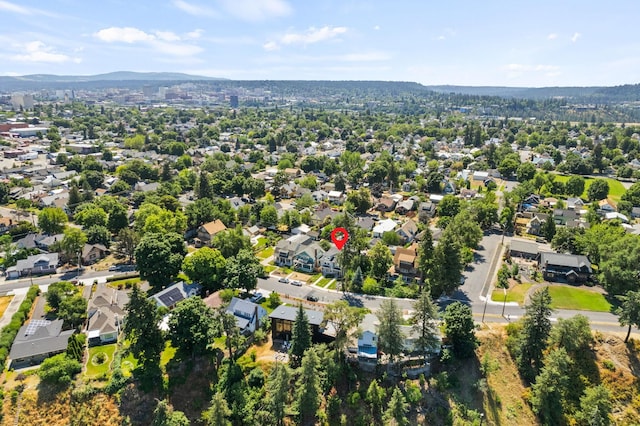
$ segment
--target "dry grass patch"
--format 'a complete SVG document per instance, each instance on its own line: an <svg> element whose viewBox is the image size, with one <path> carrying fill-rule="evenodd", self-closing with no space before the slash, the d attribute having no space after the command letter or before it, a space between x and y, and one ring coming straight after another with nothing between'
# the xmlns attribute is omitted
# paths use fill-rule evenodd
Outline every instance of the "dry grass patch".
<svg viewBox="0 0 640 426"><path fill-rule="evenodd" d="M486 371L487 385L487 390L484 395L484 408L486 415L487 424L502 425L538 425L537 419L523 398L525 387L521 381L517 369L506 348L506 334L503 328L482 331L477 334L481 344L477 351L481 366Z"/></svg>
<svg viewBox="0 0 640 426"><path fill-rule="evenodd" d="M14 296L0 296L0 316L1 318L6 309L12 300Z"/></svg>

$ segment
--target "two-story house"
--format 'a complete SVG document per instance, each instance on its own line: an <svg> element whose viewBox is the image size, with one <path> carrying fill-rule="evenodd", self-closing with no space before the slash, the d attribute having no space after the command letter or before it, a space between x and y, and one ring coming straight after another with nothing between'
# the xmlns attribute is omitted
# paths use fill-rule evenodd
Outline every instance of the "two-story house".
<svg viewBox="0 0 640 426"><path fill-rule="evenodd" d="M338 262L338 256L339 250L333 245L328 251L323 254L320 260L320 265L323 276L327 277L331 277L340 278L342 275L342 271Z"/></svg>
<svg viewBox="0 0 640 426"><path fill-rule="evenodd" d="M418 265L417 253L418 245L414 243L410 247L406 248L398 247L394 255L393 263L388 272L391 279L396 279L401 276L405 282L410 282L414 280L420 280L421 277Z"/></svg>

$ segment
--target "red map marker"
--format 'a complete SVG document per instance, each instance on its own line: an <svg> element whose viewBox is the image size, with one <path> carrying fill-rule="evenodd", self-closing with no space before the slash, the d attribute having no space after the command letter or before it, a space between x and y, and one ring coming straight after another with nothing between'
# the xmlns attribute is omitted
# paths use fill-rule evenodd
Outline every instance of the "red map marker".
<svg viewBox="0 0 640 426"><path fill-rule="evenodd" d="M331 233L331 240L340 251L343 247L346 243L349 237L348 231L344 228L340 227L334 229ZM341 234L341 238L337 238L339 234Z"/></svg>

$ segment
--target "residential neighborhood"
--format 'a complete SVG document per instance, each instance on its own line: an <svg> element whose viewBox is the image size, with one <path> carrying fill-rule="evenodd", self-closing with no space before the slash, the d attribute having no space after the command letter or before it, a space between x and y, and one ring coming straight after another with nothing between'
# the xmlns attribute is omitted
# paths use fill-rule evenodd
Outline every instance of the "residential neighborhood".
<svg viewBox="0 0 640 426"><path fill-rule="evenodd" d="M637 275L640 271L640 171L637 167L640 127L606 121L576 120L552 119L482 113L443 101L441 109L417 114L308 107L291 98L289 108L229 107L231 90L223 89L211 105L180 104L157 105L144 93L145 87L131 89L132 97L117 103L105 92L77 91L77 98L42 92L28 108L9 107L10 99L0 98L0 235L3 255L0 298L4 328L0 356L10 385L22 396L50 384L60 397L86 389L109 400L114 419L148 425L165 404L194 424L211 424L214 408L233 424L351 424L342 417L358 412L358 425L383 416L372 400L380 388L386 405L403 400L412 424L442 424L447 411L468 424L512 424L518 418L543 419L541 380L547 380L546 362L565 362L579 370L578 359L595 359L598 378L576 369L576 377L584 377L563 414L568 424L584 424L583 400L594 393L618 411L602 411L622 424L634 424L633 395L607 399L616 373L635 381L623 367L609 368L609 354L635 350ZM497 362L519 392L501 393L506 402L493 413L489 408L499 379L493 366ZM308 413L298 405L301 388L318 397L318 409ZM273 403L275 385L287 390L286 410L276 414ZM534 355L524 350L537 326L546 339ZM6 416L22 419L23 409L6 397ZM139 418L125 400L130 391L132 401L146 401ZM233 102L249 105L257 89L248 90ZM344 245L335 244L331 234L338 228L346 230ZM586 339L576 350L560 332ZM394 108L393 96L383 95L385 108ZM447 382L454 376L462 388ZM201 401L197 409L185 401Z"/></svg>

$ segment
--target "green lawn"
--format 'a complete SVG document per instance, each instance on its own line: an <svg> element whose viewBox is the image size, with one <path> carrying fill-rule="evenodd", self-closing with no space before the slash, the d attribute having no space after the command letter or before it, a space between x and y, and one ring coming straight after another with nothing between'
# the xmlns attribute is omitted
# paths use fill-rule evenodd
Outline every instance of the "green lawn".
<svg viewBox="0 0 640 426"><path fill-rule="evenodd" d="M111 345L96 346L89 348L89 354L86 366L85 376L90 377L97 377L109 372L110 372L110 367L115 351L117 344L109 344ZM107 356L103 363L98 364L97 357L99 353L103 353Z"/></svg>
<svg viewBox="0 0 640 426"><path fill-rule="evenodd" d="M618 202L626 190L622 184L622 183L615 179L609 178L604 178L607 182L609 186L609 197L614 201ZM585 188L581 198L588 199L587 195L588 189L591 184L595 179L590 177L585 177ZM556 174L556 180L565 183L568 181L571 176L569 175L564 175Z"/></svg>
<svg viewBox="0 0 640 426"><path fill-rule="evenodd" d="M274 251L274 247L268 247L263 250L257 253L256 256L261 259L265 259L273 255Z"/></svg>
<svg viewBox="0 0 640 426"><path fill-rule="evenodd" d="M137 367L138 363L137 359L131 354L128 354L126 357L122 358L121 364L121 368L124 376L126 377L130 377L135 369Z"/></svg>
<svg viewBox="0 0 640 426"><path fill-rule="evenodd" d="M320 287L325 287L331 280L331 278L323 277L318 283L317 285Z"/></svg>
<svg viewBox="0 0 640 426"><path fill-rule="evenodd" d="M267 246L268 240L266 237L259 237L257 240L257 245L256 243L255 248L256 250L260 250L263 248Z"/></svg>
<svg viewBox="0 0 640 426"><path fill-rule="evenodd" d="M276 266L270 265L268 265L264 267L264 270L267 275L268 274L278 269Z"/></svg>
<svg viewBox="0 0 640 426"><path fill-rule="evenodd" d="M527 292L533 284L527 283L522 284L518 284L513 287L507 291L507 295L506 302L516 302L520 304L524 304L524 299ZM492 293L491 300L495 302L505 302L503 289L495 289Z"/></svg>
<svg viewBox="0 0 640 426"><path fill-rule="evenodd" d="M333 290L335 290L337 286L338 281L336 280L335 280L326 288Z"/></svg>
<svg viewBox="0 0 640 426"><path fill-rule="evenodd" d="M172 346L170 341L167 341L165 345L165 349L164 350L161 354L160 363L161 367L163 367L174 357L177 350L178 349Z"/></svg>
<svg viewBox="0 0 640 426"><path fill-rule="evenodd" d="M308 280L309 285L314 283L319 279L323 276L322 275L321 273L318 273L314 275Z"/></svg>
<svg viewBox="0 0 640 426"><path fill-rule="evenodd" d="M607 312L611 311L611 305L602 294L583 289L575 288L568 286L553 285L548 287L552 300L551 308L556 309L562 309L581 310Z"/></svg>

